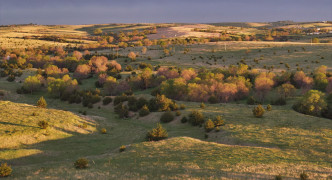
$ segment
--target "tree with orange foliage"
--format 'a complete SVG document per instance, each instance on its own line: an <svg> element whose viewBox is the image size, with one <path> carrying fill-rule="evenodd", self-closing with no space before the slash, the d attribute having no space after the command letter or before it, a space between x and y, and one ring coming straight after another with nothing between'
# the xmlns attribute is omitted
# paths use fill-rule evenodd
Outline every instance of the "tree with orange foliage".
<svg viewBox="0 0 332 180"><path fill-rule="evenodd" d="M86 64L81 64L83 65L78 65L74 73L74 77L78 79L84 79L88 77L91 72L91 68L90 66Z"/></svg>
<svg viewBox="0 0 332 180"><path fill-rule="evenodd" d="M274 81L271 79L267 77L257 77L255 80L255 86L256 92L259 97L263 102L267 94L272 88L274 84Z"/></svg>
<svg viewBox="0 0 332 180"><path fill-rule="evenodd" d="M108 60L105 56L94 56L90 59L89 64L90 65L92 69L95 73L104 72L107 70L107 66Z"/></svg>

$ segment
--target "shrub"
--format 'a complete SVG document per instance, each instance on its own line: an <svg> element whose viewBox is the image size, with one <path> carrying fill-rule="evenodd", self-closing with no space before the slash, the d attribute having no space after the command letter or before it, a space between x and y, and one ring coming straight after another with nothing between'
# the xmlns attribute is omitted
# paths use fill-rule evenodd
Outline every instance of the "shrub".
<svg viewBox="0 0 332 180"><path fill-rule="evenodd" d="M137 102L136 105L138 109L141 109L144 105L148 105L149 104L147 100L143 97L140 97Z"/></svg>
<svg viewBox="0 0 332 180"><path fill-rule="evenodd" d="M181 114L181 113L178 109L176 112L176 116L180 116Z"/></svg>
<svg viewBox="0 0 332 180"><path fill-rule="evenodd" d="M140 109L139 114L141 117L148 115L150 112L147 106L145 105Z"/></svg>
<svg viewBox="0 0 332 180"><path fill-rule="evenodd" d="M43 129L46 129L49 125L47 121L43 120L42 120L38 122L38 126Z"/></svg>
<svg viewBox="0 0 332 180"><path fill-rule="evenodd" d="M181 104L180 107L181 110L183 110L187 107L183 104Z"/></svg>
<svg viewBox="0 0 332 180"><path fill-rule="evenodd" d="M218 100L216 96L210 96L208 100L209 103L214 104L218 103Z"/></svg>
<svg viewBox="0 0 332 180"><path fill-rule="evenodd" d="M225 123L223 119L222 120L222 116L216 116L214 120L214 125L217 127L225 125Z"/></svg>
<svg viewBox="0 0 332 180"><path fill-rule="evenodd" d="M324 93L317 90L310 90L293 106L294 110L306 114L318 116L321 116L321 113L327 109L327 104L325 99L325 95Z"/></svg>
<svg viewBox="0 0 332 180"><path fill-rule="evenodd" d="M201 110L202 109L205 109L205 104L202 102L200 105Z"/></svg>
<svg viewBox="0 0 332 180"><path fill-rule="evenodd" d="M115 106L122 102L127 101L127 99L128 99L126 95L122 95L120 96L116 96L114 99L113 103Z"/></svg>
<svg viewBox="0 0 332 180"><path fill-rule="evenodd" d="M219 126L215 128L215 131L218 132L220 131L220 127Z"/></svg>
<svg viewBox="0 0 332 180"><path fill-rule="evenodd" d="M188 121L187 117L183 116L185 117L182 117L181 122L182 123L186 123Z"/></svg>
<svg viewBox="0 0 332 180"><path fill-rule="evenodd" d="M248 105L254 105L258 102L256 100L253 96L249 96L251 97L248 97L247 102Z"/></svg>
<svg viewBox="0 0 332 180"><path fill-rule="evenodd" d="M261 118L263 115L265 111L263 107L261 105L257 105L259 106L254 107L253 111L253 115L256 117Z"/></svg>
<svg viewBox="0 0 332 180"><path fill-rule="evenodd" d="M106 134L107 132L108 131L104 128L102 128L100 132L103 134Z"/></svg>
<svg viewBox="0 0 332 180"><path fill-rule="evenodd" d="M123 145L121 147L120 145L119 151L121 152L125 151L126 147L127 146Z"/></svg>
<svg viewBox="0 0 332 180"><path fill-rule="evenodd" d="M89 161L85 158L81 158L77 160L76 160L74 164L75 168L79 169L83 169L88 167L88 165Z"/></svg>
<svg viewBox="0 0 332 180"><path fill-rule="evenodd" d="M164 112L160 118L160 121L164 123L170 122L174 120L174 116L172 112L168 111L165 112L165 114Z"/></svg>
<svg viewBox="0 0 332 180"><path fill-rule="evenodd" d="M0 166L0 177L6 177L11 175L12 171L12 170L11 166L7 165L7 163L2 163Z"/></svg>
<svg viewBox="0 0 332 180"><path fill-rule="evenodd" d="M302 180L306 180L310 178L309 177L305 172L302 172L300 175L300 179Z"/></svg>
<svg viewBox="0 0 332 180"><path fill-rule="evenodd" d="M37 102L37 107L44 108L48 107L47 106L46 100L42 97L44 96L40 97L40 98Z"/></svg>
<svg viewBox="0 0 332 180"><path fill-rule="evenodd" d="M195 126L200 125L203 123L204 123L204 117L202 113L196 110L194 110L194 112L193 110L189 116L189 122L193 125Z"/></svg>
<svg viewBox="0 0 332 180"><path fill-rule="evenodd" d="M272 109L272 107L269 103L266 108L267 111L271 111Z"/></svg>
<svg viewBox="0 0 332 180"><path fill-rule="evenodd" d="M214 129L215 126L212 120L210 119L209 119L205 122L204 127L206 132L209 132Z"/></svg>
<svg viewBox="0 0 332 180"><path fill-rule="evenodd" d="M15 80L15 76L14 75L10 75L9 77L8 75L7 81L9 82L13 82Z"/></svg>
<svg viewBox="0 0 332 180"><path fill-rule="evenodd" d="M114 109L115 113L116 113L118 114L120 118L126 118L130 115L129 114L128 106L124 105L123 105L122 101L121 103L114 107Z"/></svg>
<svg viewBox="0 0 332 180"><path fill-rule="evenodd" d="M103 100L103 105L107 105L112 102L113 99L110 97L105 97Z"/></svg>
<svg viewBox="0 0 332 180"><path fill-rule="evenodd" d="M166 139L168 136L168 134L166 130L162 127L160 123L158 123L156 128L153 129L147 133L147 140L152 141L158 141L164 139Z"/></svg>

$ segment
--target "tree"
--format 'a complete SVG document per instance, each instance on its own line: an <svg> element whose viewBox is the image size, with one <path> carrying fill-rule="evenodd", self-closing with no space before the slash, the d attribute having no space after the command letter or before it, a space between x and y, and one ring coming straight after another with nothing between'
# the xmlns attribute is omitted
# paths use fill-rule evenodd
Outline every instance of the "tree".
<svg viewBox="0 0 332 180"><path fill-rule="evenodd" d="M44 108L48 107L47 106L46 100L45 100L43 96L41 97L40 98L37 102L37 107Z"/></svg>
<svg viewBox="0 0 332 180"><path fill-rule="evenodd" d="M267 93L271 90L273 85L274 85L274 81L271 79L267 77L257 77L255 80L255 87L256 91L260 97L262 101L263 100L264 100Z"/></svg>
<svg viewBox="0 0 332 180"><path fill-rule="evenodd" d="M144 46L143 48L142 46L142 54L146 54L147 50L148 49Z"/></svg>
<svg viewBox="0 0 332 180"><path fill-rule="evenodd" d="M188 69L184 69L181 73L181 77L182 77L187 81L191 80L195 78L196 78L197 74L194 69L190 68Z"/></svg>
<svg viewBox="0 0 332 180"><path fill-rule="evenodd" d="M145 68L140 75L140 76L142 79L143 83L145 87L145 89L147 89L150 83L150 81L152 74L152 70L149 68Z"/></svg>
<svg viewBox="0 0 332 180"><path fill-rule="evenodd" d="M39 90L39 88L40 88L42 84L40 78L42 78L40 75L39 78L37 74L36 76L28 76L25 80L23 85L24 89L25 89L31 92Z"/></svg>
<svg viewBox="0 0 332 180"><path fill-rule="evenodd" d="M162 126L160 123L158 123L156 128L153 129L147 133L147 140L150 141L158 141L164 139L166 139L168 137L168 133L167 132Z"/></svg>
<svg viewBox="0 0 332 180"><path fill-rule="evenodd" d="M328 84L326 88L326 92L329 94L331 94L332 92L332 77L329 77L328 80Z"/></svg>
<svg viewBox="0 0 332 180"><path fill-rule="evenodd" d="M111 76L110 76L106 78L104 85L104 89L106 93L106 94L111 95L113 95L116 87L117 86L117 82L116 78L115 78Z"/></svg>
<svg viewBox="0 0 332 180"><path fill-rule="evenodd" d="M295 91L295 87L292 84L286 83L282 85L277 88L277 90L281 98L285 98L285 99L293 95Z"/></svg>
<svg viewBox="0 0 332 180"><path fill-rule="evenodd" d="M74 77L80 79L84 79L88 77L91 72L91 68L90 66L86 64L81 64L83 65L78 65L74 73Z"/></svg>
<svg viewBox="0 0 332 180"><path fill-rule="evenodd" d="M297 111L306 114L317 116L321 116L322 111L326 110L327 106L327 104L325 99L325 95L323 92L316 90L310 90L292 107Z"/></svg>
<svg viewBox="0 0 332 180"><path fill-rule="evenodd" d="M107 66L108 60L105 56L94 56L90 59L89 64L90 65L92 69L95 73L104 72L107 70Z"/></svg>
<svg viewBox="0 0 332 180"><path fill-rule="evenodd" d="M136 54L134 52L130 52L128 55L128 59L129 58L133 61L135 61L136 57Z"/></svg>
<svg viewBox="0 0 332 180"><path fill-rule="evenodd" d="M206 132L209 132L214 129L215 126L212 120L210 119L209 119L205 122L204 127Z"/></svg>
<svg viewBox="0 0 332 180"><path fill-rule="evenodd" d="M314 79L314 85L315 89L317 89L321 91L324 91L326 88L328 84L328 80L325 73L318 72L320 73L316 73Z"/></svg>
<svg viewBox="0 0 332 180"><path fill-rule="evenodd" d="M263 107L261 106L263 105L259 105L255 107L254 107L253 111L253 115L256 117L261 118L263 115L265 111Z"/></svg>
<svg viewBox="0 0 332 180"><path fill-rule="evenodd" d="M74 57L78 60L80 60L82 57L82 53L78 51L74 51L73 53L73 57Z"/></svg>
<svg viewBox="0 0 332 180"><path fill-rule="evenodd" d="M102 34L102 29L98 28L93 31L93 32L95 35L99 35Z"/></svg>

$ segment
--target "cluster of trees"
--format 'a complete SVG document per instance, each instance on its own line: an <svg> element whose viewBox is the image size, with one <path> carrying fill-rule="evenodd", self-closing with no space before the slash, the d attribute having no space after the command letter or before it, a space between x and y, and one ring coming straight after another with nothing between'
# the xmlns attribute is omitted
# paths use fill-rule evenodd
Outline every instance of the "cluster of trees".
<svg viewBox="0 0 332 180"><path fill-rule="evenodd" d="M196 71L192 69L179 69L162 67L158 69L157 76L161 79L166 79L161 84L159 88L160 93L165 95L170 98L180 100L215 103L222 102L228 102L241 99L246 98L252 93L255 97L255 103L263 103L267 96L274 88L278 94L277 99L271 99L273 104L280 105L285 104L286 99L294 95L296 88L301 89L303 93L307 92L310 89L314 88L322 91L331 92L331 79L331 74L328 74L326 70L326 66L322 66L316 69L312 77L308 76L302 71L298 71L294 73L286 72L276 74L272 72L259 72L255 69L249 70L247 65L241 64L237 66L231 66L227 69L216 69L209 71L202 69Z"/></svg>
<svg viewBox="0 0 332 180"><path fill-rule="evenodd" d="M140 116L145 116L149 114L150 112L163 111L175 111L181 108L178 104L162 95L158 95L155 97L148 100L147 99L143 97L137 98L135 96L123 94L115 97L113 102L114 106L114 111L122 118L128 117L130 111L136 112L139 111ZM123 103L127 101L127 104Z"/></svg>

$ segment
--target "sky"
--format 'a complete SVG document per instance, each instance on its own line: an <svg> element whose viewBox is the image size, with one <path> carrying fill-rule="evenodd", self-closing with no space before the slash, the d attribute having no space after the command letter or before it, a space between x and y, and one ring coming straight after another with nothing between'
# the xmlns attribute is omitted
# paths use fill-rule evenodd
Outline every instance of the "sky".
<svg viewBox="0 0 332 180"><path fill-rule="evenodd" d="M299 22L310 21L319 21L328 20L332 21L332 0L226 0L129 0L0 0L0 25L37 23L38 24L95 24L118 23L202 23L225 22L268 22L286 20L290 20Z"/></svg>

